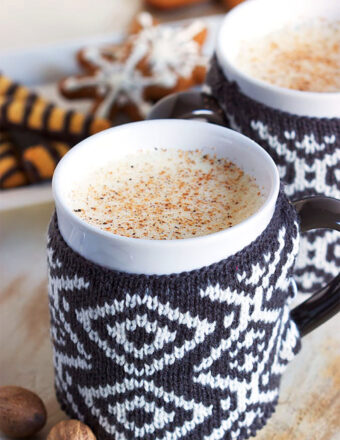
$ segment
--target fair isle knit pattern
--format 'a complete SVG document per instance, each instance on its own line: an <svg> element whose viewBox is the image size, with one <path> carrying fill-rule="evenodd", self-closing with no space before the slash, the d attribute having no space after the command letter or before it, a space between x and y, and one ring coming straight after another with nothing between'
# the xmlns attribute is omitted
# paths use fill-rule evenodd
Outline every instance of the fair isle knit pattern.
<svg viewBox="0 0 340 440"><path fill-rule="evenodd" d="M340 119L321 119L297 116L268 107L248 97L241 92L235 82L231 82L226 79L215 56L212 60L205 88L205 92L213 95L224 110L229 126L233 129L249 137L261 145L271 156L277 165L281 179L285 184L285 191L291 200L296 200L306 196L323 195L340 199ZM323 230L325 231L309 232L302 234L300 249L295 271L295 279L301 292L311 293L324 285L339 273L340 261L340 235L338 231Z"/></svg>
<svg viewBox="0 0 340 440"><path fill-rule="evenodd" d="M243 440L253 435L264 425L275 409L277 402L281 375L301 346L297 328L290 317L289 306L295 291L292 281L292 269L298 249L299 234L296 213L282 193L278 200L275 213L268 227L254 242L235 255L218 263L198 270L167 276L147 276L122 273L100 267L81 257L67 246L58 229L56 215L52 218L49 229L48 249L49 291L52 342L54 350L55 382L58 400L68 415L86 422L102 440Z"/></svg>

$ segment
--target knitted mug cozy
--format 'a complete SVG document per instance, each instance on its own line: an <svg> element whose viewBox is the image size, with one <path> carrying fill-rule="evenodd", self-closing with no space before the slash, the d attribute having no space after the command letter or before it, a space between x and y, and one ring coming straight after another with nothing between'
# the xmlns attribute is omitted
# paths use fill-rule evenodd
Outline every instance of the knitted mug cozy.
<svg viewBox="0 0 340 440"><path fill-rule="evenodd" d="M59 232L56 215L51 219L48 242L49 293L56 391L59 402L68 415L86 422L102 440L202 440L241 440L255 434L266 422L275 409L278 397L281 374L301 347L297 327L290 317L289 306L295 291L292 281L292 271L298 249L299 236L296 212L284 195L280 193L273 218L263 233L252 243L236 254L220 262L201 269L172 275L152 276L123 273L101 267L81 257L66 244Z"/></svg>
<svg viewBox="0 0 340 440"><path fill-rule="evenodd" d="M256 101L243 94L235 82L228 81L214 56L207 76L205 92L212 94L224 111L230 128L242 133L260 144L271 156L277 165L281 179L285 184L285 192L293 201L308 196L323 195L340 199L340 119L302 117L277 110ZM337 231L324 230L303 233L300 244L300 250L295 269L295 279L300 291L309 293L322 287L339 273L340 259L340 235Z"/></svg>

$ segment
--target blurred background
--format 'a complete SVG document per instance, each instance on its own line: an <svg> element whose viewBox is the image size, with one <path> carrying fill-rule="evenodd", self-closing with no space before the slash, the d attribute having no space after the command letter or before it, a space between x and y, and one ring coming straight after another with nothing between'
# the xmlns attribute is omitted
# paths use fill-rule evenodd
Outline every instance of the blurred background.
<svg viewBox="0 0 340 440"><path fill-rule="evenodd" d="M56 162L45 158L46 142L58 158L73 145L55 145L53 138L22 136L16 136L16 131L28 133L21 127L20 115L24 115L28 97L37 96L46 102L53 102L58 106L88 114L91 109L91 100L73 101L62 97L57 83L66 75L72 75L81 71L76 62L76 52L90 43L123 39L131 22L139 11L150 11L159 22L172 26L173 21L200 18L206 24L208 32L202 50L208 61L213 53L216 34L224 14L242 0L15 0L0 0L0 348L0 386L9 384L22 386L37 392L47 405L48 419L46 427L35 439L43 440L54 423L65 418L54 396L52 354L49 336L49 317L47 293L46 246L48 222L54 210L50 181ZM335 379L340 384L336 334L334 322L328 324L306 338L303 353L289 369L300 374L285 374L282 396L277 412L268 425L255 439L262 440L339 440L339 386L333 386ZM14 112L14 129L7 131L1 124L2 110L15 102L20 110L18 118ZM14 169L16 180L7 179ZM6 436L0 434L0 440L7 440ZM305 368L313 364L315 368Z"/></svg>
<svg viewBox="0 0 340 440"><path fill-rule="evenodd" d="M139 11L150 11L159 22L171 23L178 20L200 17L212 17L208 32L209 47L203 48L209 58L213 50L214 38L222 17L228 9L222 0L197 0L191 5L167 9L152 6L155 1L130 0L0 0L0 108L13 108L14 119L10 128L0 116L0 348L0 386L15 385L27 388L35 392L43 399L48 411L47 425L34 439L43 440L53 425L66 417L58 406L54 393L52 351L50 343L46 256L47 227L54 209L50 180L57 161L49 156L52 147L57 154L55 139L38 133L22 121L23 109L35 102L53 103L60 109L80 111L87 115L91 109L91 100L68 100L60 94L58 83L64 76L81 73L81 69L76 60L77 51L91 44L116 43L124 39L130 24ZM9 438L0 432L0 440L5 440ZM62 145L63 153L72 145Z"/></svg>
<svg viewBox="0 0 340 440"><path fill-rule="evenodd" d="M48 44L86 36L102 34L126 28L133 16L142 9L151 11L162 21L167 21L204 15L222 13L226 11L226 6L222 0L204 0L196 4L164 10L152 6L142 0L74 0L70 1L60 0L30 0L0 0L0 49L6 49L21 48L39 44Z"/></svg>

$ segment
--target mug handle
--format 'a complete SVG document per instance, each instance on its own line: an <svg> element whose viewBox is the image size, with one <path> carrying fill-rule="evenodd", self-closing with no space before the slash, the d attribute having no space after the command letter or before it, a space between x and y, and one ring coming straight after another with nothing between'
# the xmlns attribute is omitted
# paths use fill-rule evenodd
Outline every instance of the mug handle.
<svg viewBox="0 0 340 440"><path fill-rule="evenodd" d="M301 335L304 336L322 324L340 311L340 273L333 280L291 311L291 315L297 326ZM320 196L313 196L292 202L300 218L300 232L306 232L315 229L331 229L340 231L340 200L328 197Z"/></svg>
<svg viewBox="0 0 340 440"><path fill-rule="evenodd" d="M169 95L158 102L152 109L149 115L148 119L196 119L220 125L228 126L228 124L223 111L215 99L209 95L196 91L190 91ZM312 295L308 299L292 310L291 315L297 326L301 335L304 336L322 324L340 311L340 273L331 282ZM305 198L292 203L300 216L300 228L301 232L325 228L340 231L340 200L332 198L319 196Z"/></svg>
<svg viewBox="0 0 340 440"><path fill-rule="evenodd" d="M147 119L195 119L212 123L219 125L228 126L228 124L223 111L215 99L211 96L198 91L190 91L171 94L158 101L152 108Z"/></svg>

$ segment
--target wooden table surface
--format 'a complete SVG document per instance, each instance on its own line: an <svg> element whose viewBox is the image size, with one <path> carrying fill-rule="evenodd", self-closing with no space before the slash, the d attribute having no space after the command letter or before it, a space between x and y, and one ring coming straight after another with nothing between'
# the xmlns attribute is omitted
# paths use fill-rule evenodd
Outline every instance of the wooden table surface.
<svg viewBox="0 0 340 440"><path fill-rule="evenodd" d="M48 412L48 422L46 428L35 438L44 440L51 426L66 417L59 408L54 395L53 380L52 352L49 337L49 323L45 250L47 225L53 209L52 203L35 207L9 211L0 215L0 348L0 385L12 384L26 387L38 393L46 404ZM276 412L268 424L257 436L256 440L340 440L340 336L339 321L336 317L306 337L303 342L303 349L284 374L280 402ZM0 435L1 440L6 438Z"/></svg>
<svg viewBox="0 0 340 440"><path fill-rule="evenodd" d="M38 393L45 402L48 412L48 421L46 427L34 438L45 439L51 426L66 417L59 408L54 394L52 356L51 344L49 338L49 323L45 250L47 225L53 209L52 203L39 206L0 213L0 386L9 384L24 386ZM340 335L339 318L334 318L304 339L302 351L288 368L283 378L280 401L276 412L267 425L257 436L256 440L340 440ZM218 3L211 2L182 12L164 13L157 14L161 21L218 13L224 10ZM7 439L0 434L0 440Z"/></svg>

